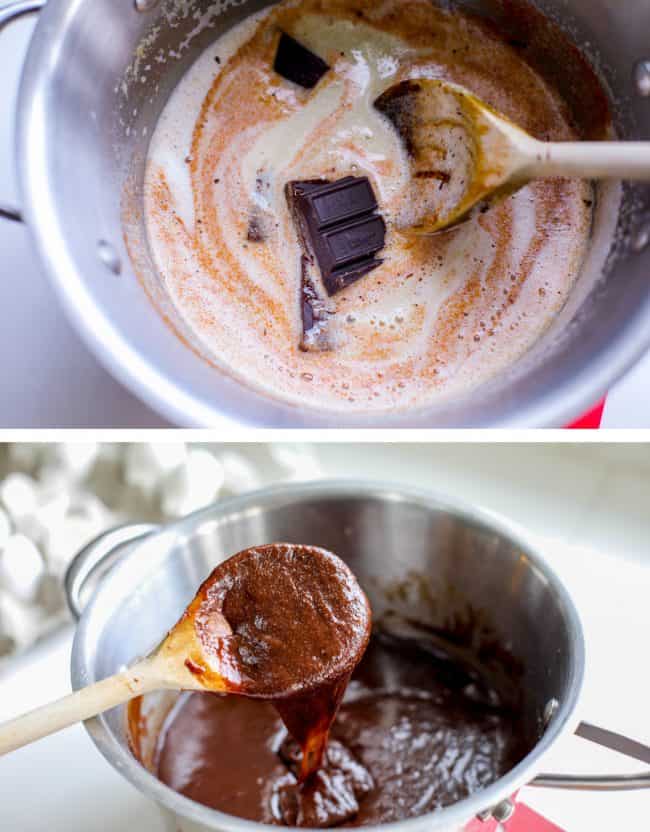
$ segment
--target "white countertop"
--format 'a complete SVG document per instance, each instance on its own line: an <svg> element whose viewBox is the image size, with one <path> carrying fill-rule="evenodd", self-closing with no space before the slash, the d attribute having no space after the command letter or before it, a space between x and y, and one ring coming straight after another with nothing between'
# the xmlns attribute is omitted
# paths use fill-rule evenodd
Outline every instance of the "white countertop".
<svg viewBox="0 0 650 832"><path fill-rule="evenodd" d="M165 427L166 422L119 384L98 364L66 320L33 249L28 232L23 226L0 220L0 250L3 256L0 271L0 352L4 357L0 379L0 427ZM20 62L34 22L28 19L17 22L0 36L0 74L4 92L0 100L0 201L16 201L16 185L13 173L13 117ZM649 356L610 392L603 417L603 427L650 427L650 360Z"/></svg>
<svg viewBox="0 0 650 832"><path fill-rule="evenodd" d="M648 700L650 665L647 659L650 586L650 516L647 509L650 486L650 451L633 446L456 445L354 446L335 444L316 447L324 475L390 479L459 496L505 515L525 527L568 586L582 615L588 647L587 675L579 714L583 719L650 744ZM105 762L79 725L0 759L0 829L18 832L106 832L127 828L136 832L161 832L159 813ZM610 793L567 792L525 788L521 799L567 831L606 832L645 829L650 821L650 791ZM0 720L69 691L70 630L25 656L0 683ZM643 766L578 738L571 737L557 746L546 770L579 773L637 773Z"/></svg>

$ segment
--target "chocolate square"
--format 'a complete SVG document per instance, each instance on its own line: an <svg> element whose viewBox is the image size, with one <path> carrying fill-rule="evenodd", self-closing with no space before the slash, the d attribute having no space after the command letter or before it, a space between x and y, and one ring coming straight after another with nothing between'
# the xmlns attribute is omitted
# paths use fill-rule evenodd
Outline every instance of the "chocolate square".
<svg viewBox="0 0 650 832"><path fill-rule="evenodd" d="M307 181L288 183L286 190L287 199L299 231L303 247L314 256L318 264L323 284L329 295L336 294L383 262L374 255L383 248L385 240L385 224L383 218L375 213L377 202L369 180L365 177L355 177L349 176L335 182Z"/></svg>
<svg viewBox="0 0 650 832"><path fill-rule="evenodd" d="M283 31L280 36L273 67L276 72L288 80L308 89L313 88L324 74L329 70L329 66L324 60Z"/></svg>

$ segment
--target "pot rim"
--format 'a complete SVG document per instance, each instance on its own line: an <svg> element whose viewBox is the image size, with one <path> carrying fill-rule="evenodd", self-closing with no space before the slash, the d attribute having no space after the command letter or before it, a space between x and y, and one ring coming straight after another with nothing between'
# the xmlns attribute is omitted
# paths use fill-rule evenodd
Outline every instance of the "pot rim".
<svg viewBox="0 0 650 832"><path fill-rule="evenodd" d="M505 775L491 785L448 807L415 818L368 827L369 832L414 832L423 828L460 828L473 817L507 799L539 773L542 761L560 738L574 732L578 722L577 707L584 679L585 663L584 635L578 612L568 591L536 547L525 535L522 528L490 510L431 492L397 484L358 480L324 480L322 481L274 486L222 501L162 527L153 536L166 535L171 540L188 537L204 522L250 510L256 505L267 507L296 499L364 496L391 502L411 501L425 508L445 511L462 520L494 531L510 540L525 553L531 567L540 573L551 586L566 619L571 647L571 664L567 695L534 748ZM278 827L235 817L207 807L181 795L161 782L131 755L106 728L103 717L99 716L84 723L93 741L107 761L148 797L175 813L209 828L232 832L259 832L260 827L275 831ZM73 643L71 659L71 681L74 690L93 680L86 659L86 640L94 607L101 592L101 587L92 596L79 622ZM138 545L134 545L110 574L123 574L138 553Z"/></svg>
<svg viewBox="0 0 650 832"><path fill-rule="evenodd" d="M87 346L110 373L134 393L174 423L190 427L213 427L232 428L246 425L312 427L427 427L427 409L400 412L362 413L351 415L318 411L283 402L240 383L249 401L249 414L209 401L183 388L180 380L169 375L126 339L86 288L58 217L56 195L48 189L48 134L46 128L45 103L48 98L49 74L60 46L60 34L65 28L67 19L83 0L49 0L41 14L30 44L20 87L16 135L17 161L23 212L42 263L68 318ZM650 347L650 296L649 292L607 347L592 355L579 372L549 387L540 384L532 397L515 410L485 422L471 423L476 427L560 427L593 405ZM267 414L260 419L255 412Z"/></svg>

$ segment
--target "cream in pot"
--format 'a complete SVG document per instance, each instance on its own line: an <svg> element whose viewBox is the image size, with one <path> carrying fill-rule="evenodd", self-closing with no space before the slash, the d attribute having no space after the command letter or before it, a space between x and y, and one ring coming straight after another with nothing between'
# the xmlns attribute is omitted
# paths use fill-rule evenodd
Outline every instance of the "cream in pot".
<svg viewBox="0 0 650 832"><path fill-rule="evenodd" d="M415 236L403 230L418 215L417 182L413 184L405 144L389 120L372 103L396 79L437 76L463 84L538 137L559 140L577 137L570 112L559 94L498 31L458 11L439 10L426 0L393 0L378 7L370 2L290 0L241 22L212 44L182 79L160 117L149 148L144 195L149 245L165 291L212 361L265 393L304 406L344 412L416 409L476 387L509 366L532 346L561 311L583 266L589 240L594 195L587 181L539 180L458 230L439 236ZM302 251L285 195L287 182L316 179L339 180L347 176L368 176L388 230L379 267L330 297L318 290L328 311L318 333L327 347L306 351L300 348L303 328L301 297ZM313 90L287 80L273 69L280 33L286 31L330 66ZM461 159L467 150L462 135L445 153Z"/></svg>

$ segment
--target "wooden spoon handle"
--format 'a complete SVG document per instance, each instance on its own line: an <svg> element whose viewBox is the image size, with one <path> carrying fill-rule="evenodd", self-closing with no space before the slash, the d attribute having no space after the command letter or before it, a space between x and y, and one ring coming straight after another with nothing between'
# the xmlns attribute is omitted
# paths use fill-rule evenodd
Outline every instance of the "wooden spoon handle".
<svg viewBox="0 0 650 832"><path fill-rule="evenodd" d="M645 181L650 181L650 142L536 142L533 147L530 162L525 165L525 173L529 178L546 177L573 177L591 179L615 179Z"/></svg>
<svg viewBox="0 0 650 832"><path fill-rule="evenodd" d="M78 722L89 718L147 692L164 686L156 675L152 673L146 662L142 662L127 670L81 689L71 694L0 725L0 756Z"/></svg>

